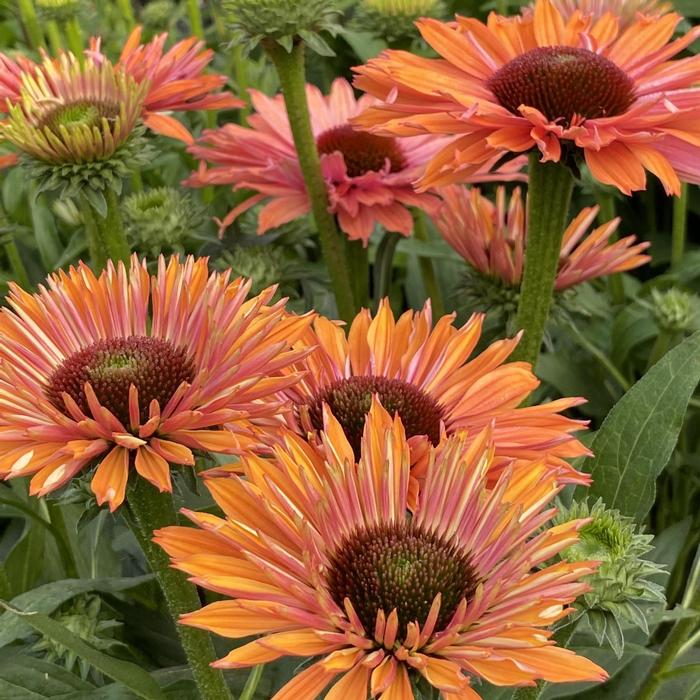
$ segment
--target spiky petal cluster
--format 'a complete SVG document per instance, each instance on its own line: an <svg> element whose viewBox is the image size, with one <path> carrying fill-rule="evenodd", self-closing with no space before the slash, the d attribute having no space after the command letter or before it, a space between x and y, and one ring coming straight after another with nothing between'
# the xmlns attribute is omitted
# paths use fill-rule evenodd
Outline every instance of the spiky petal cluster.
<svg viewBox="0 0 700 700"><path fill-rule="evenodd" d="M409 436L414 452L414 475L420 478L425 462L427 446L439 436L441 422L447 435L466 430L472 435L492 424L496 458L493 463L494 475L512 460L529 460L546 453L548 465L564 472L565 480L586 480L564 460L585 454L587 450L570 434L585 427L585 422L566 418L561 412L582 402L576 397L525 407L520 406L539 383L527 362L505 362L517 345L518 338L497 341L478 354L473 354L480 339L483 316L474 314L461 328L453 326L454 314L439 318L434 326L429 301L420 312L407 311L396 321L387 300L382 300L375 318L365 308L355 317L347 336L338 324L321 317L301 336L300 345L317 348L294 371L307 370L301 381L285 392L296 407L296 416L288 415L289 424L302 435L319 430L319 400L325 401L335 410L351 441L354 435L361 435L365 415L375 391L390 412L410 410L403 417L405 427L411 426L419 431ZM362 382L372 378L377 379L364 385L364 395Z"/></svg>
<svg viewBox="0 0 700 700"><path fill-rule="evenodd" d="M0 135L25 153L40 161L55 164L79 164L108 160L130 137L140 116L147 88L146 84L140 85L107 62L99 64L89 60L81 62L70 53L64 53L55 60L47 58L31 72L21 72L19 99L9 107L9 117L0 123Z"/></svg>
<svg viewBox="0 0 700 700"><path fill-rule="evenodd" d="M431 17L440 18L446 15L446 9L442 0L362 0L356 5L354 20L355 24L360 28L393 43L410 41L418 36L415 25L415 21L422 17Z"/></svg>
<svg viewBox="0 0 700 700"><path fill-rule="evenodd" d="M519 187L515 189L507 203L505 187L498 187L495 203L482 195L478 189L452 185L440 190L444 203L436 220L437 227L444 238L465 260L469 265L485 275L498 278L506 285L518 287L521 282L527 234L526 227L526 214ZM635 268L649 261L650 257L641 253L649 246L649 242L635 243L635 237L631 235L609 244L619 225L620 219L613 219L585 236L600 210L596 207L585 207L571 222L564 233L555 288L560 291L594 278Z"/></svg>
<svg viewBox="0 0 700 700"><path fill-rule="evenodd" d="M533 685L538 678L550 681L605 680L606 672L588 660L554 645L546 628L572 611L566 606L587 588L579 580L596 569L593 562L561 563L539 568L554 553L575 542L583 521L574 520L550 529L545 525L555 512L547 506L558 489L555 476L540 460L514 473L505 472L491 491L486 487L492 451L487 430L469 442L460 434L431 449L425 485L413 514L408 514L410 451L400 419L393 418L375 400L365 426L361 457L358 463L340 425L327 411L322 455L289 432L271 460L243 457L246 478L216 479L206 483L226 517L184 511L199 528L169 527L156 532L156 540L194 583L230 597L183 616L181 622L234 638L262 635L228 654L215 665L226 669L266 663L284 656L321 657L286 684L272 700L314 700L331 684L326 700L363 700L370 696L413 700L412 679L422 677L449 700L478 700L479 694L470 687L470 677L480 677L500 685ZM352 570L336 571L335 566L355 552L358 580ZM386 577L375 575L374 564Z"/></svg>
<svg viewBox="0 0 700 700"><path fill-rule="evenodd" d="M623 622L634 624L647 634L649 630L645 614L634 601L665 602L664 587L649 578L665 573L663 568L643 556L652 549L653 535L644 535L632 518L622 516L617 510L607 509L601 499L591 506L587 501L575 502L569 509L562 509L555 522L584 518L589 522L579 532L579 541L562 552L560 556L563 561L573 562L591 559L601 562L599 568L587 578L590 589L577 604L578 612L575 617L586 615L600 643L605 639L619 658L624 650Z"/></svg>
<svg viewBox="0 0 700 700"><path fill-rule="evenodd" d="M383 136L448 135L458 137L432 159L420 181L418 190L463 181L492 159L533 150L540 152L543 161L566 161L573 151L583 156L594 178L627 194L646 187L647 170L660 179L667 193L679 194L681 181L700 183L700 56L671 60L700 37L700 26L673 41L672 37L682 17L674 13L654 17L638 15L625 30L612 12L597 18L576 13L567 20L550 0L537 0L532 11L508 18L492 13L485 24L474 18L460 17L452 24L426 18L418 23L423 38L441 56L437 60L390 50L357 70L356 86L385 101L352 120L354 124Z"/></svg>
<svg viewBox="0 0 700 700"><path fill-rule="evenodd" d="M229 282L228 273L208 273L206 259L160 259L157 274L150 277L145 264L133 256L129 270L110 264L98 277L85 265L52 275L34 296L12 284L8 304L0 316L0 478L33 475L29 492L40 496L64 486L76 473L98 462L91 486L99 504L107 502L113 511L122 503L131 467L162 491L171 489L170 464L194 465L193 448L233 454L242 446L250 447L249 428L251 420L274 417L282 404L274 395L298 379L292 372L282 376L279 371L308 352L289 348L309 321L308 317L287 317L283 302L270 304L275 288L247 300L250 283L241 278Z"/></svg>
<svg viewBox="0 0 700 700"><path fill-rule="evenodd" d="M440 201L431 194L416 194L412 184L430 157L438 151L443 141L427 136L398 140L355 132L347 122L376 101L369 97L355 98L352 88L345 79L336 79L328 96L324 96L314 85L308 85L306 91L310 109L312 130L321 156L321 168L327 187L330 209L337 217L340 228L352 239L367 243L376 223L407 236L412 231L413 222L409 207L418 207L430 212L435 211ZM257 113L248 119L250 128L232 124L204 132L197 145L188 150L200 160L200 169L184 183L198 187L219 184L232 184L235 189L247 189L259 192L233 210L220 224L222 232L239 214L261 201L267 202L260 212L258 232L262 233L306 214L311 208L300 167L282 95L271 98L252 90L252 101ZM498 175L502 179L520 178L516 164ZM209 168L204 164L208 161L214 165Z"/></svg>
<svg viewBox="0 0 700 700"><path fill-rule="evenodd" d="M568 20L577 12L584 16L591 16L596 19L600 19L609 12L619 18L621 28L625 28L633 22L637 14L658 15L670 11L671 5L660 0L553 0L553 4L559 11L564 19Z"/></svg>

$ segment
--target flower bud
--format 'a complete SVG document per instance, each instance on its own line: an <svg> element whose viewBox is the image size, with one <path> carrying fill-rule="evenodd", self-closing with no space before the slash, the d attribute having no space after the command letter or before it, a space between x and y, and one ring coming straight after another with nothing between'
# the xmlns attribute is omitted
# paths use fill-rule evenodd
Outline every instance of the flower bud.
<svg viewBox="0 0 700 700"><path fill-rule="evenodd" d="M691 330L696 313L698 300L697 296L676 288L671 288L662 292L653 288L651 292L652 302L652 313L659 327L669 333L678 333Z"/></svg>
<svg viewBox="0 0 700 700"><path fill-rule="evenodd" d="M421 17L443 18L447 12L442 0L362 0L357 4L355 23L361 30L369 32L385 39L390 43L404 43L418 37L418 32L414 23Z"/></svg>

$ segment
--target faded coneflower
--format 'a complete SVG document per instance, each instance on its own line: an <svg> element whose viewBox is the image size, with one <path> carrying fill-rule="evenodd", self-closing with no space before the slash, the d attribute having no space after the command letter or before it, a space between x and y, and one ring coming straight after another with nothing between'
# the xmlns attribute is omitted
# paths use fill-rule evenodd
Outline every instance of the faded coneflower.
<svg viewBox="0 0 700 700"><path fill-rule="evenodd" d="M285 656L317 657L279 691L272 700L315 700L329 687L326 700L365 700L368 696L399 700L414 700L414 688L430 693L437 688L447 700L478 700L479 695L470 685L470 678L482 678L498 685L534 685L539 678L550 682L604 681L608 674L594 663L554 644L547 628L573 611L568 605L588 588L579 579L595 571L595 562L546 563L552 556L577 540L577 532L587 521L577 519L552 528L546 525L556 511L547 506L558 490L555 475L540 461L501 476L492 491L486 487L491 453L488 430L466 442L464 435L454 436L432 449L424 487L412 513L408 514L410 451L400 418L393 419L375 400L365 426L360 460L356 459L339 423L327 411L322 455L290 432L272 460L243 457L245 477L209 480L206 484L226 517L183 511L199 528L173 526L156 531L155 541L167 551L175 567L188 574L196 584L229 597L181 617L181 623L233 638L260 637L237 648L214 664L220 668L240 668L273 661Z"/></svg>
<svg viewBox="0 0 700 700"><path fill-rule="evenodd" d="M700 183L700 56L671 60L700 36L700 27L695 27L678 39L670 41L682 17L675 13L652 17L637 16L623 32L612 12L598 18L573 16L567 22L551 0L537 0L533 10L521 16L502 17L492 13L486 25L474 18L462 17L449 24L430 19L419 21L420 33L442 58L430 59L392 50L357 69L356 86L385 101L356 118L353 123L385 136L413 136L424 133L458 135L458 139L433 158L420 182L422 189L463 180L495 157L538 149L543 161L565 161L572 148L581 151L594 178L627 194L646 187L646 169L658 176L668 193L679 194L681 180Z"/></svg>
<svg viewBox="0 0 700 700"><path fill-rule="evenodd" d="M250 283L240 278L230 283L228 274L208 273L206 259L160 259L157 275L149 276L145 263L133 256L130 267L109 265L98 278L86 265L52 275L34 296L12 284L7 307L0 314L0 477L11 478L32 474L29 493L40 496L60 488L82 470L97 465L91 484L99 505L107 502L113 511L122 503L131 468L162 491L171 491L170 464L194 465L193 449L233 453L248 442L246 435L250 419L274 417L281 404L273 395L297 380L293 372L281 377L280 371L306 353L289 347L308 323L308 317L287 317L282 302L269 305L275 289L246 300Z"/></svg>
<svg viewBox="0 0 700 700"><path fill-rule="evenodd" d="M498 187L495 204L476 189L451 184L440 191L444 203L436 220L437 227L445 240L461 255L468 264L482 274L499 279L505 286L518 287L521 282L526 241L525 209L519 188L516 188L508 203L505 188ZM642 253L651 244L647 242L635 243L635 236L628 236L610 244L610 239L616 232L621 219L616 218L596 228L586 236L600 209L595 206L585 208L573 219L564 232L555 289L560 291L594 278L636 268L651 259Z"/></svg>
<svg viewBox="0 0 700 700"><path fill-rule="evenodd" d="M304 333L299 344L317 348L292 371L306 371L300 382L284 392L294 406L287 419L299 434L315 433L323 427L323 405L327 405L343 428L358 457L366 415L375 393L387 410L400 416L414 452L415 475L420 476L425 465L425 453L429 444L437 444L444 429L448 435L465 430L473 435L493 423L493 438L496 457L492 466L497 471L514 459L534 459L546 454L548 463L564 473L568 480L585 481L586 477L573 469L565 460L587 454L586 448L570 434L585 427L584 422L561 415L562 411L582 403L580 398L567 398L527 407L520 407L539 383L527 362L505 362L518 344L518 338L497 341L480 353L474 354L481 332L483 316L475 314L463 327L454 327L454 314L439 318L434 328L429 302L421 312L407 311L396 321L388 303L384 299L375 318L364 308L352 322L348 335L335 323L320 316Z"/></svg>
<svg viewBox="0 0 700 700"><path fill-rule="evenodd" d="M337 216L338 224L350 239L368 241L375 224L379 223L389 230L409 235L414 227L409 207L415 206L433 213L439 205L438 198L429 193L416 194L412 183L420 174L425 164L446 141L429 136L399 139L378 136L353 130L348 121L376 101L369 97L355 98L351 86L342 78L333 82L329 96L324 96L316 86L308 85L306 89L313 133L321 159L321 168L326 184L331 211ZM199 142L188 150L201 161L199 170L184 183L191 186L231 184L236 188L258 191L233 210L220 224L222 232L242 212L261 201L268 201L260 212L258 233L262 233L307 213L311 208L282 96L272 98L251 90L252 101L257 113L249 118L250 128L232 124L204 132ZM521 177L511 170L499 178ZM209 168L204 163L208 161L214 165Z"/></svg>

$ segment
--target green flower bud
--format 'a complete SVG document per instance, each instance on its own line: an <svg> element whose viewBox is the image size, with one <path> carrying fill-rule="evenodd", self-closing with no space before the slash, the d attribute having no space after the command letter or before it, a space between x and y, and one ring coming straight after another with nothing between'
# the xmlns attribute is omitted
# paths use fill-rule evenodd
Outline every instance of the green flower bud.
<svg viewBox="0 0 700 700"><path fill-rule="evenodd" d="M141 22L147 30L154 31L161 31L172 24L178 13L178 6L171 0L155 0L146 4L141 11L140 16Z"/></svg>
<svg viewBox="0 0 700 700"><path fill-rule="evenodd" d="M167 254L187 252L193 235L205 222L205 210L194 202L190 193L173 188L161 187L130 195L123 200L121 207L128 239L133 249L151 259L155 258L162 253Z"/></svg>
<svg viewBox="0 0 700 700"><path fill-rule="evenodd" d="M38 15L45 21L55 20L61 22L76 17L81 10L83 4L82 0L35 0L35 5Z"/></svg>
<svg viewBox="0 0 700 700"><path fill-rule="evenodd" d="M561 523L580 518L591 518L590 522L579 531L579 542L566 549L560 556L568 562L596 560L601 562L597 571L585 579L592 588L575 603L580 615L585 615L600 644L606 640L619 659L624 649L623 622L631 623L648 634L647 618L634 601L665 602L664 588L648 578L665 572L663 568L642 557L652 549L653 536L642 533L640 527L630 518L622 515L616 510L607 509L600 498L592 507L586 502L575 503L568 509L562 509L554 521Z"/></svg>
<svg viewBox="0 0 700 700"><path fill-rule="evenodd" d="M262 245L258 246L237 246L234 250L224 253L219 265L223 268L230 268L234 276L242 276L248 278L253 282L251 294L258 294L267 287L273 284L279 283L284 275L287 259L282 248L272 245Z"/></svg>
<svg viewBox="0 0 700 700"><path fill-rule="evenodd" d="M691 330L696 312L698 300L697 296L674 288L662 291L653 288L651 292L652 302L652 312L659 327L664 331L671 333L679 333L684 331Z"/></svg>
<svg viewBox="0 0 700 700"><path fill-rule="evenodd" d="M361 30L369 32L385 39L390 43L404 42L412 40L418 36L418 32L415 26L415 21L422 17L444 18L446 14L446 8L441 0L360 0L356 9L355 23Z"/></svg>
<svg viewBox="0 0 700 700"><path fill-rule="evenodd" d="M330 56L334 55L332 50L324 40L318 35L325 30L335 37L341 27L336 23L341 11L332 0L233 0L224 0L223 4L230 27L233 32L233 41L242 43L245 51L249 52L264 39L273 40L290 52L295 41L302 40L313 50L322 55Z"/></svg>

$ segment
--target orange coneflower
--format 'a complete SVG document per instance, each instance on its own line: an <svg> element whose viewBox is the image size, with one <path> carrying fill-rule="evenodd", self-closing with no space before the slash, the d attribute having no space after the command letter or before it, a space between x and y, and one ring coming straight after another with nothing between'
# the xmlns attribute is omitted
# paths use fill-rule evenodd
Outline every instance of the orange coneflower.
<svg viewBox="0 0 700 700"><path fill-rule="evenodd" d="M450 185L440 191L444 203L436 220L437 227L443 237L465 260L468 264L483 274L498 279L508 286L518 287L521 283L527 235L525 211L519 187L515 189L508 203L504 186L498 188L495 203L483 196L477 188L468 188L458 185ZM560 291L594 278L635 268L649 261L650 257L641 253L651 244L644 242L635 244L635 236L628 236L614 242L609 242L619 226L620 219L616 218L596 228L586 236L599 211L598 206L583 208L564 231L555 289Z"/></svg>
<svg viewBox="0 0 700 700"><path fill-rule="evenodd" d="M404 136L428 133L460 136L431 160L420 182L420 189L461 181L495 157L538 149L544 162L566 160L575 151L582 152L593 177L628 194L646 187L646 169L658 176L668 193L680 193L680 180L700 183L700 56L669 60L700 37L700 27L694 27L684 37L669 41L682 17L674 13L658 16L638 15L624 31L612 12L598 19L575 12L567 22L551 0L537 0L533 11L507 18L492 12L486 24L472 18L460 17L452 24L426 18L418 23L422 36L442 57L432 60L393 50L357 69L356 86L386 101L355 119L354 123L382 135Z"/></svg>
<svg viewBox="0 0 700 700"><path fill-rule="evenodd" d="M359 462L337 421L327 411L322 454L318 454L296 435L287 433L273 460L244 456L246 478L212 479L206 484L226 517L183 511L200 529L174 526L156 532L155 540L169 553L175 567L189 574L193 583L230 597L183 616L180 622L233 638L263 635L237 648L213 665L223 668L238 668L269 662L284 656L321 657L301 671L274 696L273 700L314 700L332 683L325 700L364 700L369 696L395 700L414 700L413 682L439 689L446 700L476 700L481 696L469 686L472 678L482 678L499 685L533 685L538 678L553 682L606 680L605 671L587 659L555 645L547 628L570 613L569 603L588 588L580 579L595 570L595 562L545 564L552 556L578 540L576 531L588 521L576 519L555 527L546 527L556 510L547 506L558 490L555 475L540 460L514 472L503 472L492 491L486 486L491 456L488 429L469 441L457 434L431 449L424 488L412 513L408 514L410 451L402 424L374 401L365 425Z"/></svg>
<svg viewBox="0 0 700 700"><path fill-rule="evenodd" d="M245 434L251 419L274 416L281 404L273 395L297 380L293 372L282 376L279 371L305 354L289 347L309 318L286 316L283 302L270 304L274 287L246 300L251 283L240 278L230 283L228 274L208 273L206 259L160 259L157 274L150 277L145 264L133 256L129 272L121 262L116 269L111 262L98 278L86 265L52 275L34 296L12 284L7 307L0 313L0 477L9 478L33 474L29 492L40 496L59 488L90 464L99 463L91 483L99 505L107 501L112 511L122 503L131 464L139 475L163 491L171 489L169 464L194 465L193 448L231 454L249 441Z"/></svg>
<svg viewBox="0 0 700 700"><path fill-rule="evenodd" d="M532 459L547 453L549 464L565 472L568 479L580 481L587 478L569 466L565 459L585 455L588 451L570 434L584 427L586 422L567 418L560 412L584 402L578 398L566 398L535 406L519 407L539 383L527 362L505 362L518 343L518 338L499 341L472 357L480 337L483 315L476 314L462 327L453 326L454 314L440 318L433 329L430 302L419 312L407 311L396 321L388 302L384 299L375 318L364 308L354 320L348 334L334 322L320 316L302 335L299 346L317 347L293 371L307 370L299 383L285 391L295 409L286 414L288 423L302 436L322 429L323 407L326 403L342 426L357 456L366 415L373 395L377 395L386 409L399 414L414 450L415 476L422 475L428 443L437 444L443 429L449 434L466 429L472 434L492 424L496 458L492 466L498 470L514 459Z"/></svg>

